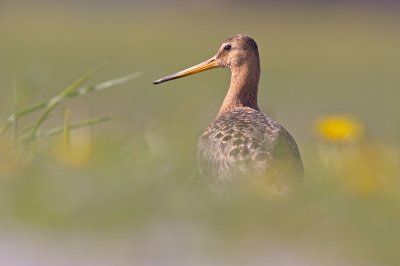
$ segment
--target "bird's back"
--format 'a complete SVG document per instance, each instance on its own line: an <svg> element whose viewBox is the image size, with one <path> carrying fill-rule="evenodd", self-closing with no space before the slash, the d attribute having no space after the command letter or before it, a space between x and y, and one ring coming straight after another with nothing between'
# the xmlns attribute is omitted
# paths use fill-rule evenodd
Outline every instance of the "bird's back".
<svg viewBox="0 0 400 266"><path fill-rule="evenodd" d="M198 146L198 158L201 173L213 190L224 190L233 180L252 178L264 190L268 193L281 193L302 182L303 168L298 148L292 136L280 125L271 118L257 110L247 107L238 107L218 117L206 130L199 139Z"/></svg>

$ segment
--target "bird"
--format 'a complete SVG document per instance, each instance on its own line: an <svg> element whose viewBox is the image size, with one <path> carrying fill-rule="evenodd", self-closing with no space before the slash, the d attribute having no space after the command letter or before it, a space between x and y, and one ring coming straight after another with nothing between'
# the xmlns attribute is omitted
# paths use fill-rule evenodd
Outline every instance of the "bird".
<svg viewBox="0 0 400 266"><path fill-rule="evenodd" d="M252 180L252 184L268 197L275 198L296 190L303 185L304 169L300 153L296 142L292 136L284 127L267 115L261 112L258 103L258 88L260 76L260 60L258 46L254 39L246 35L238 34L223 41L215 55L204 62L154 81L153 84L158 84L215 68L229 68L231 72L231 79L229 88L218 113L215 119L206 129L199 139L197 146L197 152L200 171L212 191L225 191L234 184L242 184Z"/></svg>

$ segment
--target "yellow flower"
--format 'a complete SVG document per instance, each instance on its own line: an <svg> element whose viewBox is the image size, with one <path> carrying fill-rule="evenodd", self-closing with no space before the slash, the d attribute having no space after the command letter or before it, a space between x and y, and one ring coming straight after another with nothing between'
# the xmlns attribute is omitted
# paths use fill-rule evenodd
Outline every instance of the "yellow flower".
<svg viewBox="0 0 400 266"><path fill-rule="evenodd" d="M315 125L316 134L324 141L317 142L318 154L321 162L327 171L327 176L341 188L356 196L385 195L393 194L392 188L396 187L395 182L396 173L398 173L396 160L397 154L382 144L371 138L365 131L365 127L361 120L351 115L338 114L321 116L316 122Z"/></svg>
<svg viewBox="0 0 400 266"><path fill-rule="evenodd" d="M93 146L90 134L87 130L79 129L70 133L70 138L67 142L62 138L57 141L55 147L54 145L53 153L57 161L65 165L72 167L81 167L87 164L90 160L92 154L92 150Z"/></svg>
<svg viewBox="0 0 400 266"><path fill-rule="evenodd" d="M58 139L53 149L53 153L57 161L68 166L73 167L80 167L86 165L89 161L91 157L93 148L91 135L88 127L79 128L74 130L69 130L69 118L70 114L69 110L66 110L64 116L64 129L63 136Z"/></svg>
<svg viewBox="0 0 400 266"><path fill-rule="evenodd" d="M316 123L316 132L318 136L327 141L340 143L341 142L352 142L358 140L363 137L364 133L364 128L362 122L355 117L350 115L331 115L319 118Z"/></svg>

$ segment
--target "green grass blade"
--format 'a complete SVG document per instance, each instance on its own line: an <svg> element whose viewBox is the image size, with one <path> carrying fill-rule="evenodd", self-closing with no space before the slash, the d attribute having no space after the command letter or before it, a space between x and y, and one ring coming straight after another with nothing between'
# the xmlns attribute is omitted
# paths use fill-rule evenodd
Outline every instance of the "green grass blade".
<svg viewBox="0 0 400 266"><path fill-rule="evenodd" d="M142 74L139 72L138 72L118 78L100 83L95 85L90 86L86 86L79 89L70 94L69 97L73 97L86 94L90 92L99 91L103 90L119 85L121 85L130 81L140 76Z"/></svg>
<svg viewBox="0 0 400 266"><path fill-rule="evenodd" d="M20 118L24 116L39 110L46 107L49 103L49 101L44 101L27 107L22 110L18 111L14 114L11 116L10 116L8 120L11 121L16 118Z"/></svg>
<svg viewBox="0 0 400 266"><path fill-rule="evenodd" d="M99 91L103 90L123 84L128 82L140 76L141 74L140 72L136 72L122 77L100 83L95 85L87 86L82 87L78 89L67 95L65 98L75 97L77 96L84 95L90 92ZM8 127L10 123L12 123L17 119L42 109L49 105L52 100L43 101L42 102L36 103L21 110L16 112L8 117L7 121L1 126L0 131L0 135L2 135ZM31 130L34 126L29 127Z"/></svg>
<svg viewBox="0 0 400 266"><path fill-rule="evenodd" d="M36 138L39 138L51 136L58 134L63 133L67 130L72 130L87 126L89 126L101 123L112 120L112 118L108 117L104 117L102 118L98 118L86 120L78 123L65 126L65 124L61 127L55 128L42 133L37 135Z"/></svg>
<svg viewBox="0 0 400 266"><path fill-rule="evenodd" d="M77 89L85 82L93 76L100 68L100 67L86 73L79 78L69 86L56 96L54 97L49 101L48 102L46 106L46 110L44 112L39 118L32 129L31 136L32 140L34 138L38 131L40 127L44 122L47 118L50 113L59 105L61 101Z"/></svg>
<svg viewBox="0 0 400 266"><path fill-rule="evenodd" d="M44 122L50 112L62 101L68 98L84 95L88 93L93 92L99 91L111 88L128 82L140 76L141 74L140 72L136 72L131 74L107 81L93 85L81 87L74 90L68 91L65 94L65 89L63 96L65 97L60 97L61 94L49 100L44 101L36 103L16 112L7 118L7 119L0 128L0 136L8 129L10 125L14 123L17 119L40 110L47 107L47 108L51 107L48 113L43 114L41 118L42 121L38 121L33 125L24 130L22 134L23 135L32 130L35 129L36 133L32 131L32 136L37 133L37 131L42 123ZM67 88L74 88L72 85L76 84L86 74L72 84ZM94 73L86 78L82 83L92 76ZM56 105L52 107L52 104L56 104ZM98 71L96 69L94 72Z"/></svg>
<svg viewBox="0 0 400 266"><path fill-rule="evenodd" d="M15 118L13 122L13 141L15 146L17 145L18 133L18 118ZM17 109L18 103L18 95L17 84L15 80L13 82L14 100L14 113Z"/></svg>
<svg viewBox="0 0 400 266"><path fill-rule="evenodd" d="M0 131L0 136L4 133L9 126L10 124L10 122L8 120L1 126Z"/></svg>
<svg viewBox="0 0 400 266"><path fill-rule="evenodd" d="M64 112L64 117L63 134L63 143L64 147L69 147L70 145L70 133L69 122L70 112L67 108Z"/></svg>
<svg viewBox="0 0 400 266"><path fill-rule="evenodd" d="M44 101L30 106L20 111L18 111L13 114L7 118L7 119L0 128L0 136L5 132L10 125L10 124L14 123L15 120L29 114L39 110L47 106L48 105L48 101ZM28 128L30 129L29 130L33 128L33 126L32 126Z"/></svg>

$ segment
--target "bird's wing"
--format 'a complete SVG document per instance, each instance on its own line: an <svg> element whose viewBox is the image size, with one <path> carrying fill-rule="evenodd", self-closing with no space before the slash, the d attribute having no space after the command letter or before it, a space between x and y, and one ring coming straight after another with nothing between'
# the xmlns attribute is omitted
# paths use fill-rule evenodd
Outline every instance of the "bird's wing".
<svg viewBox="0 0 400 266"><path fill-rule="evenodd" d="M246 175L257 172L263 172L267 167L270 153L268 151L269 146L265 138L266 134L262 128L252 127L247 126L243 128L232 124L227 127L221 124L215 123L210 126L200 138L198 145L198 157L201 174L204 176L207 182L213 190L222 190L226 187L226 183L235 176L242 175Z"/></svg>
<svg viewBox="0 0 400 266"><path fill-rule="evenodd" d="M198 159L201 173L207 182L213 190L224 190L229 182L234 178L239 177L252 177L265 183L265 187L272 186L291 187L291 182L297 182L302 179L296 176L302 176L303 168L298 149L296 143L291 135L280 125L267 116L255 110L244 109L237 112L232 112L227 115L213 122L199 139L198 148Z"/></svg>

